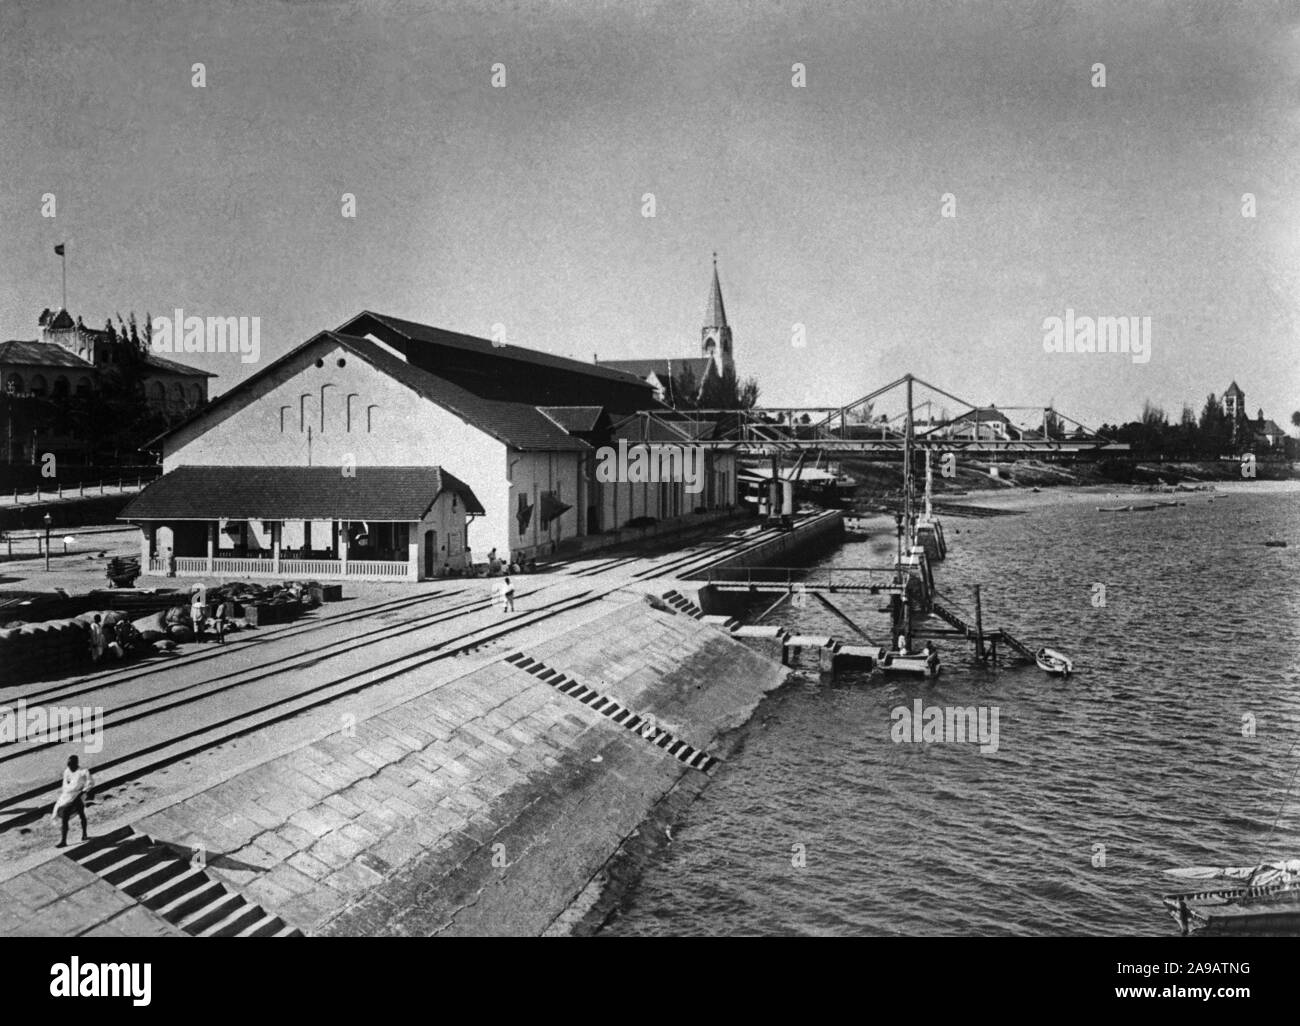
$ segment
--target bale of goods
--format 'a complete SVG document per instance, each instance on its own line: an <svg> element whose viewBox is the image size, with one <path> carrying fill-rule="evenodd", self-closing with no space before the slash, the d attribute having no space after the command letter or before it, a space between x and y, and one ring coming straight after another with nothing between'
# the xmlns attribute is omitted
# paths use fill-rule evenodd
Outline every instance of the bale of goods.
<svg viewBox="0 0 1300 1026"><path fill-rule="evenodd" d="M63 619L30 624L12 625L0 631L0 681L5 683L47 677L75 674L90 664L89 625L79 620Z"/></svg>
<svg viewBox="0 0 1300 1026"><path fill-rule="evenodd" d="M140 562L138 558L130 558L114 557L107 562L106 575L112 587L129 588L140 575Z"/></svg>

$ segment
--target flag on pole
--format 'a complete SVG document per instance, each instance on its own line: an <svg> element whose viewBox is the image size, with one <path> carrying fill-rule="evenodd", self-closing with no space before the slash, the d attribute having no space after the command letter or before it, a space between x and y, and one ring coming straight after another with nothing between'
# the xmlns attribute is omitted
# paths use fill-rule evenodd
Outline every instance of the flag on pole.
<svg viewBox="0 0 1300 1026"><path fill-rule="evenodd" d="M59 244L54 247L54 251L56 255L64 256L65 252L65 244Z"/></svg>

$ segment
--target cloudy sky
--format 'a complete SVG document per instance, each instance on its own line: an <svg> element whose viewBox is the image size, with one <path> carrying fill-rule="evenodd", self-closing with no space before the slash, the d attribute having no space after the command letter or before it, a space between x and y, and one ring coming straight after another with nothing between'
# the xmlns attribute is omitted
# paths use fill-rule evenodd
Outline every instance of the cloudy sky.
<svg viewBox="0 0 1300 1026"><path fill-rule="evenodd" d="M1250 405L1283 422L1300 406L1300 161L1300 10L1290 2L1105 2L639 3L175 2L4 0L0 19L0 338L35 338L39 310L59 303L58 241L68 241L69 307L95 327L117 311L261 317L265 359L366 307L478 335L504 324L508 341L588 360L695 353L716 249L741 374L757 376L767 403L845 402L909 370L976 402L1047 403L1092 423L1134 417L1147 396L1173 413L1238 380ZM1069 308L1084 316L1151 316L1154 357L1142 366L1123 355L1044 353L1042 321ZM186 357L220 374L218 390L252 371L229 356ZM342 194L356 195L356 219L341 216ZM57 217L41 217L43 194L55 193ZM205 64L206 88L191 86L195 62ZM944 194L955 197L956 218L940 216ZM793 64L805 65L806 88L792 86ZM505 88L492 87L494 64L505 65ZM1243 194L1255 196L1256 217L1243 217ZM655 217L643 217L643 194L654 193ZM806 346L792 346L794 325L806 327ZM1096 63L1105 64L1105 88L1093 86Z"/></svg>

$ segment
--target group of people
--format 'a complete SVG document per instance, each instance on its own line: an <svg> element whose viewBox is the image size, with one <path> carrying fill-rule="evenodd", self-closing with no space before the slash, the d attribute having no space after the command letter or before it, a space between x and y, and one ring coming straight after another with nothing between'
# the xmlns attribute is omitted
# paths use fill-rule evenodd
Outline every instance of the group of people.
<svg viewBox="0 0 1300 1026"><path fill-rule="evenodd" d="M201 639L209 619L205 587L199 583L191 588L191 620L196 641ZM232 612L230 601L223 597L217 604L210 619L213 631L219 644L225 644L225 634Z"/></svg>
<svg viewBox="0 0 1300 1026"><path fill-rule="evenodd" d="M95 614L90 626L89 642L91 659L97 663L110 654L119 660L126 658L140 642L140 635L133 625L124 620L116 623L104 623L101 614Z"/></svg>

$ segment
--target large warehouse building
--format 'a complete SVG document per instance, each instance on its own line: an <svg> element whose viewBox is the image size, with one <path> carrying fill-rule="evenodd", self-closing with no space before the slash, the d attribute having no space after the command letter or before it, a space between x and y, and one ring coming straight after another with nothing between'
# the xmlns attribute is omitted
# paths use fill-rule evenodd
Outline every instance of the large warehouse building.
<svg viewBox="0 0 1300 1026"><path fill-rule="evenodd" d="M602 482L594 472L600 448L637 437L635 411L658 407L651 385L623 372L366 312L332 331L321 332L233 388L159 439L165 474L127 506L120 518L141 526L142 566L150 573L426 579L485 560L490 551L519 560L546 557L649 516L659 522L732 507L736 502L735 455L714 450L704 454L704 489L690 493L683 482Z"/></svg>

